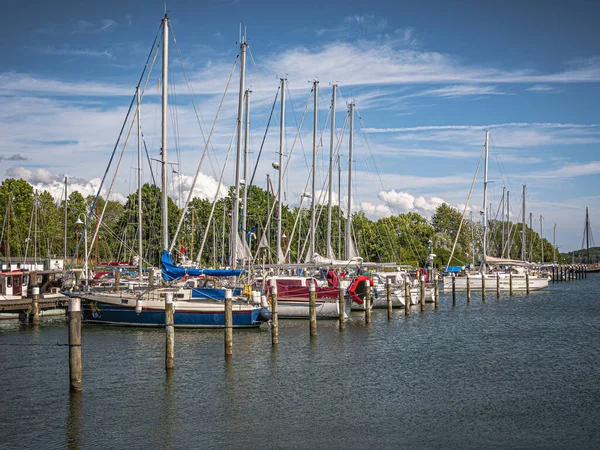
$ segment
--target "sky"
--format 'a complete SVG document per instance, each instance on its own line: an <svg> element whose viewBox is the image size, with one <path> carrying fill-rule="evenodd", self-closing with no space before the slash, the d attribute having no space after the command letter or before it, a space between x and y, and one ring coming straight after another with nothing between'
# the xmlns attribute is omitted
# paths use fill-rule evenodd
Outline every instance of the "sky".
<svg viewBox="0 0 600 450"><path fill-rule="evenodd" d="M279 158L279 98L268 132L266 127L282 76L288 79L284 152L289 165L284 184L286 202L296 206L307 186L312 155L313 123L312 81L319 80L317 191L325 190L329 159L331 84L338 84L335 139L340 153L342 173L341 200L347 202L348 130L345 121L349 101L356 103L353 169L353 210L362 210L372 219L413 210L428 217L442 201L463 210L482 153L486 129L489 133L489 201L493 218L500 208L503 191L510 191L510 219L521 220L522 185L526 184L527 222L531 211L537 232L543 215L543 235L551 240L556 223L556 243L564 252L581 246L586 205L589 209L592 227L600 223L600 31L597 26L600 3L592 1L337 1L322 2L218 1L176 1L166 4L171 24L169 126L170 195L181 204L188 194L209 133L219 112L194 195L210 199L227 191L218 182L236 124L240 64L227 85L239 50L240 23L249 45L246 84L250 89L249 173L258 161L254 183L264 188L266 175L278 178L271 164ZM69 175L71 188L90 196L97 192L164 13L164 3L147 1L65 1L48 3L8 1L1 51L4 59L0 71L0 180L17 176L60 197L63 175ZM145 143L151 159L160 158L160 55L145 85L140 117ZM122 201L135 190L137 173L137 135L134 129L125 149L111 198ZM483 161L467 208L477 217L483 205ZM226 186L234 183L235 139L222 179ZM147 163L142 169L144 182L152 180ZM102 192L111 184L114 162ZM154 175L158 174L157 162L151 162Z"/></svg>

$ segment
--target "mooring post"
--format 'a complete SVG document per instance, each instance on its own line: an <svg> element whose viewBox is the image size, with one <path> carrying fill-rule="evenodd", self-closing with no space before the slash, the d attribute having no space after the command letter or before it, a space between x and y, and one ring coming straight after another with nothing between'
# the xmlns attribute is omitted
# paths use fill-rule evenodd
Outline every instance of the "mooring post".
<svg viewBox="0 0 600 450"><path fill-rule="evenodd" d="M365 294L365 324L370 324L371 322L371 292L370 279L367 283Z"/></svg>
<svg viewBox="0 0 600 450"><path fill-rule="evenodd" d="M526 294L529 294L530 292L530 281L529 272L526 272Z"/></svg>
<svg viewBox="0 0 600 450"><path fill-rule="evenodd" d="M483 272L481 275L482 284L481 282L482 294L482 302L485 302L486 298L486 286L485 275Z"/></svg>
<svg viewBox="0 0 600 450"><path fill-rule="evenodd" d="M233 325L232 305L233 295L233 291L230 289L225 289L225 330L224 337L225 339L224 344L225 356L226 358L232 356Z"/></svg>
<svg viewBox="0 0 600 450"><path fill-rule="evenodd" d="M274 346L278 345L278 306L277 289L276 284L272 284L270 289L271 291L271 319L272 345ZM277 283L273 279L272 282Z"/></svg>
<svg viewBox="0 0 600 450"><path fill-rule="evenodd" d="M339 330L341 331L345 329L345 323L346 319L345 314L345 302L344 289L340 284L338 287L338 293L339 315Z"/></svg>
<svg viewBox="0 0 600 450"><path fill-rule="evenodd" d="M588 268L586 264L584 267L584 278L587 278L587 270Z"/></svg>
<svg viewBox="0 0 600 450"><path fill-rule="evenodd" d="M496 273L496 292L497 298L500 298L500 273Z"/></svg>
<svg viewBox="0 0 600 450"><path fill-rule="evenodd" d="M387 313L388 320L391 320L393 317L392 293L392 288L391 279L388 278L386 284L386 293L387 305L387 309L388 315Z"/></svg>
<svg viewBox="0 0 600 450"><path fill-rule="evenodd" d="M309 305L310 327L310 336L317 336L317 329L316 306L316 286L314 280L311 280L309 287Z"/></svg>
<svg viewBox="0 0 600 450"><path fill-rule="evenodd" d="M470 274L466 274L466 281L467 303L470 303L471 299L470 279ZM454 283L454 278L453 280L453 285Z"/></svg>
<svg viewBox="0 0 600 450"><path fill-rule="evenodd" d="M455 306L456 306L456 280L455 273L452 273L452 305Z"/></svg>
<svg viewBox="0 0 600 450"><path fill-rule="evenodd" d="M82 389L82 363L81 340L81 304L79 298L69 298L68 305L69 327L69 361L70 391L73 392L80 392Z"/></svg>
<svg viewBox="0 0 600 450"><path fill-rule="evenodd" d="M509 272L509 295L512 296L513 294L513 276L512 272Z"/></svg>
<svg viewBox="0 0 600 450"><path fill-rule="evenodd" d="M408 316L410 313L410 306L411 302L410 291L410 284L408 280L405 280L404 291L404 306L405 316Z"/></svg>
<svg viewBox="0 0 600 450"><path fill-rule="evenodd" d="M174 346L175 348L174 339L175 338L174 331L174 312L173 293L168 291L165 295L165 322L166 338L165 369L170 370L174 368Z"/></svg>
<svg viewBox="0 0 600 450"><path fill-rule="evenodd" d="M420 308L422 312L425 310L425 276L421 274L420 279Z"/></svg>
<svg viewBox="0 0 600 450"><path fill-rule="evenodd" d="M439 299L439 295L438 276L435 272L433 282L434 280L434 299L435 309L439 308L438 307Z"/></svg>
<svg viewBox="0 0 600 450"><path fill-rule="evenodd" d="M32 311L31 322L33 325L39 325L40 321L39 295L40 288L35 285L32 289L32 305L31 307Z"/></svg>
<svg viewBox="0 0 600 450"><path fill-rule="evenodd" d="M149 287L152 288L154 287L154 280L155 272L154 268L150 268L149 271Z"/></svg>
<svg viewBox="0 0 600 450"><path fill-rule="evenodd" d="M115 283L114 290L118 292L121 290L120 287L120 283L122 274L120 270L116 270L115 272L114 283Z"/></svg>

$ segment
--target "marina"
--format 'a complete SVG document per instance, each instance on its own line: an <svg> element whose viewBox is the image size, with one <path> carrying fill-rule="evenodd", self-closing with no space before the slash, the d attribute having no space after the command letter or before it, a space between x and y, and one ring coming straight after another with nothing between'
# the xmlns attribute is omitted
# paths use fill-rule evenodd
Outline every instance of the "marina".
<svg viewBox="0 0 600 450"><path fill-rule="evenodd" d="M268 327L256 331L235 331L232 358L223 355L223 331L177 331L174 371L164 371L164 331L159 330L82 325L83 392L68 394L67 331L63 320L44 318L39 327L6 322L0 323L0 343L4 391L1 409L4 447L85 448L103 446L237 448L391 447L432 448L594 448L600 445L598 429L600 388L596 382L600 361L598 348L600 317L596 303L600 277L593 273L583 280L552 284L548 290L489 299L484 304L476 293L468 305L463 295L454 307L449 295L441 293L438 310L429 304L422 314L415 307L409 316L396 309L390 321L384 310L373 310L371 325L365 325L362 313L352 313L342 333L335 321L319 321L319 336L310 339L307 321L279 321L279 345L271 350ZM364 422L356 418L366 415L377 419Z"/></svg>

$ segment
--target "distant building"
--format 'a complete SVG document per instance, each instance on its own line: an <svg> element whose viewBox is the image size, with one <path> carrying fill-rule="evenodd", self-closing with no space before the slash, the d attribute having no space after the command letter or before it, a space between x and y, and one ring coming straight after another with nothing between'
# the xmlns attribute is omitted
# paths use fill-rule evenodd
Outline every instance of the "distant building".
<svg viewBox="0 0 600 450"><path fill-rule="evenodd" d="M8 265L8 258L4 257L0 257L0 266L2 271L26 270L31 271L56 270L63 271L64 263L63 259L53 258L38 258L34 263L34 259L30 257L26 258L22 257L10 257L10 268Z"/></svg>

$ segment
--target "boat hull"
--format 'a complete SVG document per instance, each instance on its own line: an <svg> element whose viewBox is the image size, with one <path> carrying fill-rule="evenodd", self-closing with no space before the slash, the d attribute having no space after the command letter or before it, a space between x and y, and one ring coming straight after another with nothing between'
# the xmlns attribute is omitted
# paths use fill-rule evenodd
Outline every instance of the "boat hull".
<svg viewBox="0 0 600 450"><path fill-rule="evenodd" d="M136 311L135 301L121 298L119 301L96 295L82 294L82 314L85 322L125 326L148 327L165 327L165 315L164 302L144 302L140 311ZM219 302L186 301L174 301L175 308L174 317L174 326L178 328L224 328L224 304ZM233 303L232 308L233 328L255 328L261 325L261 308L245 304Z"/></svg>
<svg viewBox="0 0 600 450"><path fill-rule="evenodd" d="M545 277L530 276L529 281L529 288L531 291L544 289L548 287L549 278ZM512 279L513 291L526 291L526 277L522 275L513 275ZM497 276L485 276L485 287L486 291L495 291L497 288ZM481 276L470 276L470 290L482 290L482 281ZM466 291L467 280L466 277L455 277L455 287L456 291ZM500 291L510 291L510 277L507 275L500 275ZM452 277L446 275L443 280L444 282L444 292L452 291Z"/></svg>

